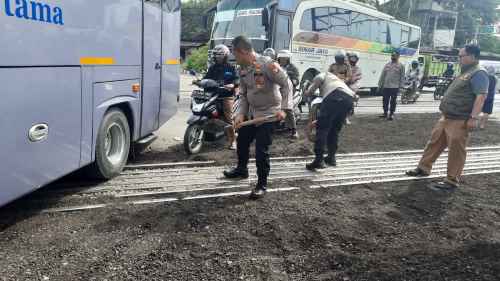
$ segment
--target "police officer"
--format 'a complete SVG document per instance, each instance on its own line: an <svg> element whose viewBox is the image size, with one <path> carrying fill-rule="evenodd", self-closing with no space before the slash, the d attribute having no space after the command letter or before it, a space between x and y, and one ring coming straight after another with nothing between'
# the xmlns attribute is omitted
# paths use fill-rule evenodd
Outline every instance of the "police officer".
<svg viewBox="0 0 500 281"><path fill-rule="evenodd" d="M214 59L214 63L209 68L203 79L211 79L217 81L223 85L226 91L220 95L224 98L223 103L224 119L230 126L226 127L226 133L228 140L228 148L233 150L236 148L235 137L235 133L233 125L232 109L233 107L235 93L238 83L238 76L235 67L228 63L228 58L230 51L228 47L222 44L221 44L214 47L213 51Z"/></svg>
<svg viewBox="0 0 500 281"><path fill-rule="evenodd" d="M397 97L400 90L403 86L405 77L405 68L403 64L399 60L400 56L400 52L395 49L391 55L391 62L387 63L384 67L381 74L378 85L379 85L379 90L382 91L383 97L383 108L384 114L379 117L384 118L390 121L393 121L393 116L396 110L397 101Z"/></svg>
<svg viewBox="0 0 500 281"><path fill-rule="evenodd" d="M296 66L291 63L291 52L287 50L280 50L277 55L277 59L280 66L284 69L288 76L292 84L292 94L294 97L296 87L299 85L299 72ZM290 99L292 103L292 109L286 111L286 117L285 121L287 126L291 129L291 137L294 139L298 139L299 137L297 130L296 120L293 105L293 99Z"/></svg>
<svg viewBox="0 0 500 281"><path fill-rule="evenodd" d="M362 78L362 71L359 65L358 64L359 60L359 56L357 52L350 52L346 54L351 68L351 72L352 74L351 78L347 83L350 88L355 92L357 92L360 88L360 81Z"/></svg>
<svg viewBox="0 0 500 281"><path fill-rule="evenodd" d="M316 138L314 147L315 157L314 161L306 165L307 169L312 171L319 169L324 168L324 161L327 165L336 166L336 160L335 156L338 145L338 137L347 116L353 107L353 101L355 94L345 83L342 79L329 72L325 73L321 73L314 78L312 84L306 91L306 95L311 95L319 88L323 100L320 107L320 112L316 126ZM324 151L325 143L328 149L328 156L324 160Z"/></svg>
<svg viewBox="0 0 500 281"><path fill-rule="evenodd" d="M266 194L267 180L270 170L269 147L272 143L273 119L265 123L240 127L238 126L246 120L273 115L280 121L285 118L284 110L289 109L289 100L291 96L288 86L288 77L278 64L267 57L261 56L254 52L251 42L245 36L237 36L232 42L235 58L240 67L240 106L235 118L235 125L238 129L237 148L238 163L236 168L224 172L224 176L228 178L248 178L249 147L255 138L255 146L257 173L258 179L256 186L251 193L251 198L256 199Z"/></svg>
<svg viewBox="0 0 500 281"><path fill-rule="evenodd" d="M345 82L347 82L351 80L352 76L352 70L350 65L346 60L346 53L344 50L340 50L335 53L335 63L334 63L329 67L329 71Z"/></svg>
<svg viewBox="0 0 500 281"><path fill-rule="evenodd" d="M469 136L469 131L478 126L478 117L481 111L488 92L489 84L489 79L486 71L479 66L480 48L475 45L468 45L459 50L459 55L461 67L461 74L455 78L446 91L439 107L442 114L442 116L433 129L430 139L426 146L417 168L406 172L408 176L428 176L434 163L447 146L448 152L447 177L443 181L432 184L432 187L449 191L454 190L458 187L460 179L466 160L466 146Z"/></svg>

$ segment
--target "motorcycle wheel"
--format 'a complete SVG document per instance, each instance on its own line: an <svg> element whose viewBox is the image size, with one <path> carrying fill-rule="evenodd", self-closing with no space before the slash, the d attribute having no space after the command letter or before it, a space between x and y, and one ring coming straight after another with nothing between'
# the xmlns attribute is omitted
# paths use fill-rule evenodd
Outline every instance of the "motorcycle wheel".
<svg viewBox="0 0 500 281"><path fill-rule="evenodd" d="M204 130L200 124L190 124L186 130L185 132L184 139L184 143L183 141L185 152L190 155L192 154L196 154L200 152L203 145L204 134Z"/></svg>
<svg viewBox="0 0 500 281"><path fill-rule="evenodd" d="M311 108L310 114L309 115L309 119L308 123L306 127L306 134L308 138L311 142L315 142L316 136L316 122L319 114L320 108L320 104L314 104Z"/></svg>

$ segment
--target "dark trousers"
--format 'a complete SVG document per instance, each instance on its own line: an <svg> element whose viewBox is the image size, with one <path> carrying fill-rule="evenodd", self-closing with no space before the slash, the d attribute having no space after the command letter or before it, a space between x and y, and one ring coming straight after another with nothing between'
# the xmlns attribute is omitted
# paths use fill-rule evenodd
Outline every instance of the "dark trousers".
<svg viewBox="0 0 500 281"><path fill-rule="evenodd" d="M353 107L353 98L340 90L336 90L327 96L323 101L320 108L320 111L317 122L316 135L314 150L316 157L316 161L323 161L324 149L325 145L328 147L328 156L333 157L337 151L338 145L338 137L347 116Z"/></svg>
<svg viewBox="0 0 500 281"><path fill-rule="evenodd" d="M237 143L238 169L247 169L249 157L249 151L250 145L255 138L255 143L256 163L258 180L257 185L259 187L263 187L267 186L267 180L270 170L269 147L272 143L273 123L265 123L259 126L250 125L240 128L238 132Z"/></svg>
<svg viewBox="0 0 500 281"><path fill-rule="evenodd" d="M392 115L395 113L396 109L397 102L397 98L399 90L398 88L384 88L383 91L383 107L384 113L386 116L389 111L389 103L390 105L390 115Z"/></svg>

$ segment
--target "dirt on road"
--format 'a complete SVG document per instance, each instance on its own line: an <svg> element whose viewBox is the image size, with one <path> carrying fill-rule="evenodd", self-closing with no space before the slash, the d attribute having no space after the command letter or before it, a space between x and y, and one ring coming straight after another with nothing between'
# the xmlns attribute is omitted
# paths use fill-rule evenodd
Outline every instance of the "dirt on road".
<svg viewBox="0 0 500 281"><path fill-rule="evenodd" d="M24 206L29 198L13 203L14 208L0 208L0 280L194 280L256 280L282 281L287 280L337 280L341 281L368 280L458 280L500 280L500 174L477 176L467 176L463 185L454 192L443 192L428 188L428 180L359 185L330 188L310 189L307 181L276 183L273 187L300 187L294 191L269 193L262 200L252 201L244 196L183 201L137 206L124 205L88 211L65 213L43 213L50 205L24 211L15 205ZM343 132L340 152L381 151L423 148L437 115L402 115L394 122L382 121L375 117L357 117ZM277 137L273 146L274 155L298 155L311 154L312 145L303 139L293 142L284 137ZM488 129L474 133L470 145L499 145L499 124L491 123ZM199 157L225 163L224 157L235 159L232 152L216 148L206 150ZM194 160L181 153L165 153L141 156L147 161Z"/></svg>
<svg viewBox="0 0 500 281"><path fill-rule="evenodd" d="M388 121L373 115L352 116L351 120L352 124L344 127L341 132L338 153L402 150L413 149L423 149L430 136L431 130L439 118L440 114L401 114L393 121ZM236 152L225 148L225 140L210 143L209 141L198 155L186 155L182 144L175 145L163 151L149 151L131 160L131 163L145 163L213 160L218 164L231 164L236 162ZM271 156L301 156L313 154L313 144L305 137L305 121L298 124L300 136L298 140L291 139L289 133L275 133L271 150ZM485 130L472 132L469 145L473 146L489 144L500 144L500 123L491 121ZM251 158L255 154L252 145Z"/></svg>

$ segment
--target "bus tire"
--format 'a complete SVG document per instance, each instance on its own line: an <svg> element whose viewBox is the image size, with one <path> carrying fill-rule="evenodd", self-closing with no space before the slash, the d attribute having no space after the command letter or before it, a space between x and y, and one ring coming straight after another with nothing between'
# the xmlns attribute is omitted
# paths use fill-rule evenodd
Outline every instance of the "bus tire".
<svg viewBox="0 0 500 281"><path fill-rule="evenodd" d="M103 179L110 179L120 174L126 164L129 154L131 142L130 128L126 117L122 110L115 108L111 108L104 116L97 135L95 154L95 161L91 166L92 175L96 178Z"/></svg>

